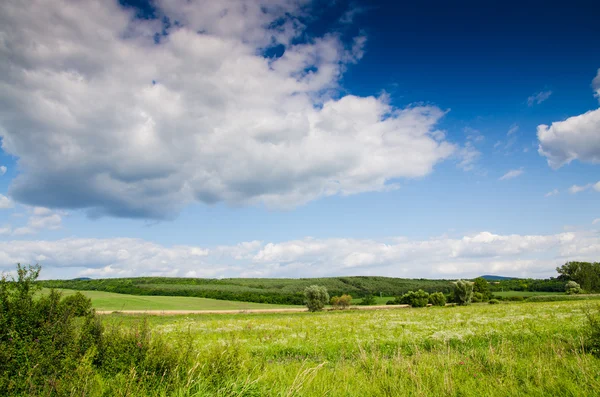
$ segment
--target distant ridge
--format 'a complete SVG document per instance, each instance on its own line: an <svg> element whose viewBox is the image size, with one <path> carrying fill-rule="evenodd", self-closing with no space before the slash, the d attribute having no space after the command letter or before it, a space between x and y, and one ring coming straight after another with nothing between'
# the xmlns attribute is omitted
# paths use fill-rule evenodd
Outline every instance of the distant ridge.
<svg viewBox="0 0 600 397"><path fill-rule="evenodd" d="M480 277L482 278L489 281L495 281L508 280L517 279L514 277L510 277L491 275L484 275Z"/></svg>

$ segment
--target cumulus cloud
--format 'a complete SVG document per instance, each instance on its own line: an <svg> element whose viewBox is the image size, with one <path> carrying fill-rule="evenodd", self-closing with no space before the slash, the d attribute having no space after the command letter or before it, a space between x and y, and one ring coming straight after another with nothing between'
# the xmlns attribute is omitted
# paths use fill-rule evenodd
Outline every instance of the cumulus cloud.
<svg viewBox="0 0 600 397"><path fill-rule="evenodd" d="M24 226L16 228L11 234L18 235L35 234L43 230L54 230L59 229L62 225L62 218L63 212L56 212L44 207L36 207L31 209L27 224Z"/></svg>
<svg viewBox="0 0 600 397"><path fill-rule="evenodd" d="M11 270L15 263L41 263L44 267L44 277L71 277L87 275L93 277L117 277L151 275L159 276L220 277L297 277L309 274L316 276L362 275L445 278L471 277L487 273L521 276L546 277L554 274L554 268L568 260L591 260L600 255L600 238L596 233L580 231L546 235L499 235L488 232L483 232L458 238L443 237L423 240L413 240L401 237L378 240L341 238L320 239L310 238L274 243L255 241L213 248L192 246L175 246L169 247L139 239L122 238L106 239L89 239L75 238L52 241L0 241L0 270Z"/></svg>
<svg viewBox="0 0 600 397"><path fill-rule="evenodd" d="M557 169L574 160L578 160L587 163L596 164L600 163L600 122L600 109L596 109L577 116L574 116L562 121L553 122L550 126L544 124L537 126L537 134L539 142L539 146L538 150L539 154L546 157L548 163L552 168ZM596 96L600 95L600 68L598 74L593 80L592 85Z"/></svg>
<svg viewBox="0 0 600 397"><path fill-rule="evenodd" d="M383 97L340 95L339 81L347 66L361 59L365 39L362 35L345 44L336 33L307 39L301 17L307 8L307 1L271 0L192 2L185 0L161 0L154 3L161 18L146 20L134 19L134 10L122 8L116 1L69 2L65 0L38 1L31 5L17 0L0 2L0 127L4 151L17 156L21 173L11 184L10 193L15 200L33 206L88 209L90 216L170 218L189 202L244 204L262 204L274 207L293 207L324 196L384 190L391 179L425 177L435 165L455 154L459 147L447 141L436 125L446 112L434 106L425 105L396 109ZM282 49L282 56L266 56L273 47Z"/></svg>
<svg viewBox="0 0 600 397"><path fill-rule="evenodd" d="M5 209L12 208L14 205L11 199L1 194L0 195L0 209Z"/></svg>
<svg viewBox="0 0 600 397"><path fill-rule="evenodd" d="M552 92L553 91L542 91L540 92L535 94L529 97L528 96L527 103L529 107L533 106L537 104L540 104L546 100L551 96Z"/></svg>
<svg viewBox="0 0 600 397"><path fill-rule="evenodd" d="M559 190L557 189L553 189L553 190L545 194L545 197L549 197L554 196L559 194Z"/></svg>
<svg viewBox="0 0 600 397"><path fill-rule="evenodd" d="M0 166L0 176L4 175L7 171L7 167L5 166Z"/></svg>
<svg viewBox="0 0 600 397"><path fill-rule="evenodd" d="M524 172L523 168L519 168L519 169L510 170L498 179L501 180L506 180L515 178L523 174Z"/></svg>

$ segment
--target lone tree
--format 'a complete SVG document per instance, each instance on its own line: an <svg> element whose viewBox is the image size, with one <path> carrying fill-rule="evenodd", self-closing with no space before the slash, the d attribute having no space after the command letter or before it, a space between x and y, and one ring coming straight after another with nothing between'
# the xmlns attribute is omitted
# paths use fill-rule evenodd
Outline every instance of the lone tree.
<svg viewBox="0 0 600 397"><path fill-rule="evenodd" d="M455 288L455 298L460 305L468 305L471 303L473 295L473 289L474 283L469 281L461 280L457 280L459 281L454 282Z"/></svg>
<svg viewBox="0 0 600 397"><path fill-rule="evenodd" d="M329 301L329 295L325 286L312 285L308 287L304 290L305 299L305 303L307 307L310 312L316 312L322 310Z"/></svg>

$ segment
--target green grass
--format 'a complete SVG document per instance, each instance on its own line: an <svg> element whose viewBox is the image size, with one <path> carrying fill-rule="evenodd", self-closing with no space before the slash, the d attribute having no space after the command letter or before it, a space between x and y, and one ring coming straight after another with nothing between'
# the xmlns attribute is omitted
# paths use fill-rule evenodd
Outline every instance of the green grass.
<svg viewBox="0 0 600 397"><path fill-rule="evenodd" d="M394 298L396 297L388 296L384 296L382 297L378 296L374 296L376 305L385 305L388 301L396 299ZM354 305L358 305L362 300L362 298L353 298L352 300L352 304Z"/></svg>
<svg viewBox="0 0 600 397"><path fill-rule="evenodd" d="M585 351L586 321L585 311L593 305L589 302L567 302L529 303L436 308L284 314L154 316L146 319L156 336L161 336L174 345L188 338L194 349L189 378L174 395L218 396L242 395L251 396L582 396L596 396L600 387L600 359ZM102 317L107 325L128 326L145 318L141 316L124 316L116 314Z"/></svg>
<svg viewBox="0 0 600 397"><path fill-rule="evenodd" d="M560 292L550 292L528 291L499 291L497 292L493 292L494 295L504 297L522 296L525 297L535 296L558 295L565 295L564 293Z"/></svg>
<svg viewBox="0 0 600 397"><path fill-rule="evenodd" d="M78 291L92 299L93 307L98 310L114 311L123 310L238 310L261 309L295 307L299 306L291 306L264 304L248 302L230 301L190 297L160 296L139 296L113 293L98 291ZM79 292L74 290L59 289L65 296Z"/></svg>

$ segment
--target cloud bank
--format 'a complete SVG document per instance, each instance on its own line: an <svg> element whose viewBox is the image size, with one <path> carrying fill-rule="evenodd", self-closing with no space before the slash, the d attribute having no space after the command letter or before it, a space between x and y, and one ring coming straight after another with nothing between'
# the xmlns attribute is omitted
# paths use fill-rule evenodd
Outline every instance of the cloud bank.
<svg viewBox="0 0 600 397"><path fill-rule="evenodd" d="M552 168L557 169L575 160L587 163L596 164L600 163L600 108L595 110L591 110L583 114L568 118L563 121L553 122L550 126L542 124L537 127L537 134L539 142L539 154L546 157L548 163ZM600 98L600 68L597 75L592 82L592 87L596 96Z"/></svg>
<svg viewBox="0 0 600 397"><path fill-rule="evenodd" d="M3 151L18 157L20 173L12 183L8 194L15 200L28 205L55 208L85 208L91 216L170 218L189 202L267 205L287 209L324 196L385 190L399 178L417 178L429 174L436 164L457 153L459 147L447 141L436 125L445 112L435 106L423 105L400 109L389 105L384 97L341 95L339 81L346 68L361 59L366 38L359 36L348 42L335 33L307 39L302 19L309 2L286 0L209 1L159 0L154 3L157 19L141 19L115 1L99 0L76 2L61 0L29 1L7 0L0 3L0 131ZM277 49L282 56L270 56Z"/></svg>
<svg viewBox="0 0 600 397"><path fill-rule="evenodd" d="M597 232L581 231L546 235L500 235L484 232L458 238L442 237L423 240L414 240L401 237L377 240L342 238L319 239L311 238L273 243L253 241L230 246L207 247L187 246L165 246L144 240L127 238L99 239L72 238L53 241L0 241L0 270L11 271L16 263L41 263L44 268L43 278L87 276L95 277L160 276L205 277L281 277L363 275L440 278L472 277L487 273L515 276L546 277L555 275L555 267L569 260L592 260L600 256L600 236Z"/></svg>

